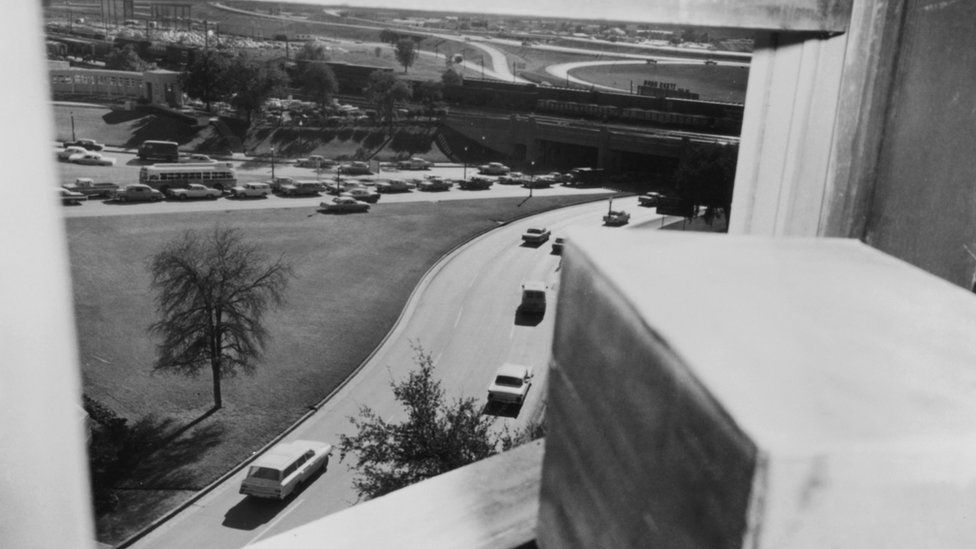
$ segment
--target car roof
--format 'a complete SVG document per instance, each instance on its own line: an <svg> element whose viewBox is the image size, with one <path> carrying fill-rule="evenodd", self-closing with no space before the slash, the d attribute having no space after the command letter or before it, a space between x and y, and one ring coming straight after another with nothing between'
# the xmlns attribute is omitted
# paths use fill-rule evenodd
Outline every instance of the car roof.
<svg viewBox="0 0 976 549"><path fill-rule="evenodd" d="M496 375L501 376L509 376L519 378L524 377L528 372L528 367L526 366L514 363L504 363L497 369Z"/></svg>
<svg viewBox="0 0 976 549"><path fill-rule="evenodd" d="M331 445L319 441L301 440L297 440L292 442L278 444L272 448L253 462L251 466L265 467L281 469L287 466L297 458L309 450L323 447L327 447L326 452L331 451Z"/></svg>

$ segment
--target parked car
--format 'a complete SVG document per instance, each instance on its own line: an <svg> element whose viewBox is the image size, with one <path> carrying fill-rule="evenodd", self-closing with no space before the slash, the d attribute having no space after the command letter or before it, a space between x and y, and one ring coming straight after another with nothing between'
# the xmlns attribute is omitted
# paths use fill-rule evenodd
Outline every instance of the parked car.
<svg viewBox="0 0 976 549"><path fill-rule="evenodd" d="M320 202L319 211L324 212L335 213L366 212L370 209L370 205L347 196L334 197L330 202Z"/></svg>
<svg viewBox="0 0 976 549"><path fill-rule="evenodd" d="M564 237L556 237L552 244L552 253L557 255L561 255L563 250L564 242Z"/></svg>
<svg viewBox="0 0 976 549"><path fill-rule="evenodd" d="M63 184L62 187L70 191L83 194L88 197L101 198L112 198L120 187L116 183L107 181L96 182L91 178L76 178L75 182Z"/></svg>
<svg viewBox="0 0 976 549"><path fill-rule="evenodd" d="M223 194L220 190L208 187L201 184L190 184L183 188L170 188L169 193L170 197L180 200L195 199L218 199Z"/></svg>
<svg viewBox="0 0 976 549"><path fill-rule="evenodd" d="M525 175L520 172L508 172L508 173L498 178L498 183L505 185L518 185L523 183L526 179Z"/></svg>
<svg viewBox="0 0 976 549"><path fill-rule="evenodd" d="M276 177L266 182L266 183L270 188L273 192L279 192L283 185L292 185L297 181L293 178L289 177Z"/></svg>
<svg viewBox="0 0 976 549"><path fill-rule="evenodd" d="M411 188L410 184L405 181L397 180L390 180L388 181L382 181L376 182L374 186L377 192L382 193L409 192Z"/></svg>
<svg viewBox="0 0 976 549"><path fill-rule="evenodd" d="M250 465L247 475L240 485L239 493L256 497L282 500L294 492L296 488L316 474L327 469L332 445L321 442L308 440L299 440L291 442L278 444L259 457Z"/></svg>
<svg viewBox="0 0 976 549"><path fill-rule="evenodd" d="M218 162L207 155L196 153L190 153L192 154L181 155L179 159L179 163L215 163Z"/></svg>
<svg viewBox="0 0 976 549"><path fill-rule="evenodd" d="M230 190L231 196L238 198L253 197L267 197L271 192L271 188L269 184L265 183L247 183L235 186Z"/></svg>
<svg viewBox="0 0 976 549"><path fill-rule="evenodd" d="M532 374L529 368L523 365L511 363L504 363L497 370L488 388L488 403L495 402L510 403L519 405L523 404L531 385Z"/></svg>
<svg viewBox="0 0 976 549"><path fill-rule="evenodd" d="M88 151L82 147L78 146L68 146L63 149L57 152L57 156L58 160L63 161L68 161L72 156L86 153Z"/></svg>
<svg viewBox="0 0 976 549"><path fill-rule="evenodd" d="M363 187L357 187L355 188L351 188L340 194L339 196L346 196L351 197L359 201L369 203L377 203L379 200L381 195L376 191Z"/></svg>
<svg viewBox="0 0 976 549"><path fill-rule="evenodd" d="M401 160L396 163L396 168L403 170L428 170L434 164L420 157L413 157L406 160Z"/></svg>
<svg viewBox="0 0 976 549"><path fill-rule="evenodd" d="M313 168L322 168L324 169L334 167L335 161L326 158L320 155L310 155L309 157L297 159L294 164L298 167Z"/></svg>
<svg viewBox="0 0 976 549"><path fill-rule="evenodd" d="M115 200L122 202L129 202L148 201L153 202L163 200L164 196L161 192L147 185L141 184L131 184L116 191Z"/></svg>
<svg viewBox="0 0 976 549"><path fill-rule="evenodd" d="M460 180L458 184L460 189L465 190L485 190L490 189L494 182L490 178L479 176L473 176L469 179L465 180Z"/></svg>
<svg viewBox="0 0 976 549"><path fill-rule="evenodd" d="M83 193L72 191L62 187L59 190L62 204L67 205L80 205L82 201L87 200L87 196Z"/></svg>
<svg viewBox="0 0 976 549"><path fill-rule="evenodd" d="M603 221L605 225L617 226L629 223L630 218L630 214L625 211L621 210L616 211L610 210L607 215L603 216Z"/></svg>
<svg viewBox="0 0 976 549"><path fill-rule="evenodd" d="M348 164L344 164L339 167L339 173L351 175L372 175L372 172L368 163L359 161L355 161Z"/></svg>
<svg viewBox="0 0 976 549"><path fill-rule="evenodd" d="M526 188L548 188L552 186L553 181L545 176L540 176L538 177L529 178L524 180L522 186Z"/></svg>
<svg viewBox="0 0 976 549"><path fill-rule="evenodd" d="M317 195L323 190L323 186L321 183L313 181L297 181L293 183L280 185L279 193L285 196L306 196Z"/></svg>
<svg viewBox="0 0 976 549"><path fill-rule="evenodd" d="M548 240L551 234L549 229L542 227L529 227L522 235L522 241L531 244L540 244Z"/></svg>
<svg viewBox="0 0 976 549"><path fill-rule="evenodd" d="M717 61L713 59L708 59L704 61L705 66L706 65L717 65Z"/></svg>
<svg viewBox="0 0 976 549"><path fill-rule="evenodd" d="M77 146L89 151L100 151L104 149L104 145L99 143L92 139L82 138L84 139L78 139L74 141L67 141L63 143L65 148L73 146Z"/></svg>
<svg viewBox="0 0 976 549"><path fill-rule="evenodd" d="M479 173L487 175L503 175L507 174L511 171L509 167L497 162L492 162L478 167Z"/></svg>
<svg viewBox="0 0 976 549"><path fill-rule="evenodd" d="M430 192L442 191L446 191L450 189L452 185L450 181L437 177L431 177L418 183L418 190Z"/></svg>
<svg viewBox="0 0 976 549"><path fill-rule="evenodd" d="M96 152L86 151L87 152L71 155L68 160L73 163L85 165L114 166L116 162L115 158L102 157L101 153Z"/></svg>
<svg viewBox="0 0 976 549"><path fill-rule="evenodd" d="M649 207L656 207L659 203L662 196L659 192L649 192L642 194L638 197L638 202L640 206Z"/></svg>

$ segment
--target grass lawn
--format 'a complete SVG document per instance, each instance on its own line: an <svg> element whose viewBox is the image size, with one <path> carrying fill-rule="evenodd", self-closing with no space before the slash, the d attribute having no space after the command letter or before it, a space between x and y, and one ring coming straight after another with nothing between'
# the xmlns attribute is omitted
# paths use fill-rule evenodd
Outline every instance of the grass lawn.
<svg viewBox="0 0 976 549"><path fill-rule="evenodd" d="M301 209L285 209L66 219L85 392L166 444L142 463L141 469L125 487L117 513L98 519L99 540L111 543L121 541L193 491L200 489L274 437L342 382L365 358L393 325L413 287L429 266L453 247L503 222L548 209L591 200L597 196L540 197L518 208L523 198L466 200L446 203L385 204L366 215L328 216ZM289 288L287 305L265 318L272 339L254 373L223 380L224 408L208 416L213 397L207 372L194 379L152 372L154 346L145 329L156 318L147 265L151 253L188 228L207 232L216 225L240 227L247 237L273 254L283 254L293 264L296 275Z"/></svg>

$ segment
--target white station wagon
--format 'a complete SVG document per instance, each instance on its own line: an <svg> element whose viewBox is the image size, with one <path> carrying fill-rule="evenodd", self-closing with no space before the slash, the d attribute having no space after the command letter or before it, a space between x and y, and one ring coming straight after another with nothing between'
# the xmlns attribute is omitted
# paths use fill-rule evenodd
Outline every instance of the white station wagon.
<svg viewBox="0 0 976 549"><path fill-rule="evenodd" d="M239 493L261 498L284 499L289 495L301 484L319 471L327 468L329 457L332 450L332 445L321 442L305 440L299 440L291 442L278 444L254 461L249 468L247 476L242 482Z"/></svg>

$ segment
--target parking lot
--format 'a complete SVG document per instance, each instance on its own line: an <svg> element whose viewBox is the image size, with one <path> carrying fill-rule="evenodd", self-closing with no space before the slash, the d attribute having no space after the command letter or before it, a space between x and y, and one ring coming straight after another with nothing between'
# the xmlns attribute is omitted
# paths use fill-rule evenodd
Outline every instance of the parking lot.
<svg viewBox="0 0 976 549"><path fill-rule="evenodd" d="M156 203L130 203L122 204L106 200L87 200L76 206L63 207L66 217L119 215L196 211L235 210L273 208L316 208L320 202L332 199L324 192L319 195L288 197L273 195L266 198L237 199L225 197L217 200L181 201L168 200ZM556 185L551 187L531 190L518 185L505 185L498 183L496 176L486 176L497 181L488 190L460 190L456 184L446 191L427 192L414 189L408 192L383 194L376 208L391 202L445 201L478 198L520 197L541 196L553 196L563 194L583 194L606 192L600 188L575 188ZM116 166L96 166L80 165L64 162L59 163L60 183L70 183L81 177L124 185L138 182L140 168L148 164L139 160L133 151L107 150L103 155L116 159ZM477 167L453 164L435 165L430 170L398 170L392 167L382 166L379 172L369 176L341 176L342 181L357 180L366 187L383 180L421 180L432 175L453 181L478 174ZM336 168L318 170L296 166L290 162L275 162L274 173L275 177L291 177L300 181L334 182L337 177ZM270 163L251 159L230 160L241 183L266 181L270 179L272 171Z"/></svg>

